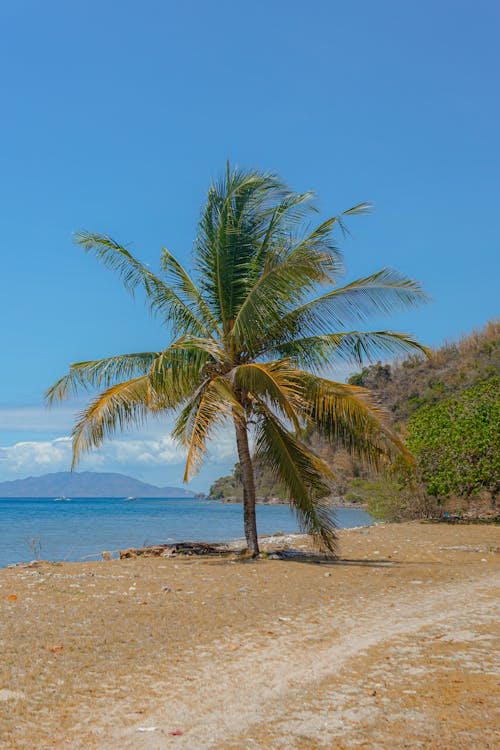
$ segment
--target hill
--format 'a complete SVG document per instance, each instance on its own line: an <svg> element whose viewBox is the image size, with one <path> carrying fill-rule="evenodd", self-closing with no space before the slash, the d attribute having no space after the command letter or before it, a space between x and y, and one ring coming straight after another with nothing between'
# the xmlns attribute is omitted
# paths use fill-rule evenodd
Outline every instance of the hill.
<svg viewBox="0 0 500 750"><path fill-rule="evenodd" d="M24 479L0 482L0 497L4 498L37 497L57 497L61 496L85 498L134 496L144 498L183 498L194 497L194 493L175 487L158 487L118 473L80 472L60 472L37 476L32 476Z"/></svg>
<svg viewBox="0 0 500 750"><path fill-rule="evenodd" d="M381 402L391 413L396 424L402 424L421 407L436 404L451 396L455 396L476 385L500 374L500 321L490 321L482 330L473 332L456 342L447 343L435 351L431 360L418 356L412 356L402 361L391 364L378 363L365 368L359 373L349 378L349 383L367 388L376 394Z"/></svg>

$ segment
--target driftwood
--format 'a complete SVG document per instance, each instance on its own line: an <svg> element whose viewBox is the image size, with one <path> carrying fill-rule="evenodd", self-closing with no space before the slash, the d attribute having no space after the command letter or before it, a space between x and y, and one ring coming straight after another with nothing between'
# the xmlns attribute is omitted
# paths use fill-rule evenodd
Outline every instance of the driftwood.
<svg viewBox="0 0 500 750"><path fill-rule="evenodd" d="M235 551L226 544L220 543L186 542L154 545L138 548L131 548L124 550L119 550L120 559L133 558L142 556L147 557L173 557L179 555L185 555L189 556L198 555L221 555L230 553Z"/></svg>

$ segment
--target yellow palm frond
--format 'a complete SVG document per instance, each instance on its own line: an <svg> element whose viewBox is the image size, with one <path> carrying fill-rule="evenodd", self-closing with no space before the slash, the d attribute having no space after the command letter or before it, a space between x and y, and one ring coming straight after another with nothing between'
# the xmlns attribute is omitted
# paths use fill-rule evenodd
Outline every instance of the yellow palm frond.
<svg viewBox="0 0 500 750"><path fill-rule="evenodd" d="M399 457L409 465L413 465L413 458L398 435L391 429L388 415L369 392L360 387L328 380L303 371L300 376L304 386L308 403L307 414L317 433L335 445L342 445L366 463L378 469L392 458Z"/></svg>
<svg viewBox="0 0 500 750"><path fill-rule="evenodd" d="M311 534L326 551L334 555L336 546L335 523L331 506L322 499L330 493L330 487L327 480L333 478L332 472L324 462L307 448L289 431L285 427L264 403L258 402L256 409L258 416L258 422L256 438L256 457L270 469L275 479L285 488L291 505L297 515L301 528Z"/></svg>
<svg viewBox="0 0 500 750"><path fill-rule="evenodd" d="M180 414L173 432L175 438L187 448L187 454L184 477L184 481L187 482L198 466L206 450L206 445L209 438L217 428L221 426L230 417L242 413L242 408L234 395L231 383L228 378L221 376L216 376L200 386L198 390L183 409Z"/></svg>
<svg viewBox="0 0 500 750"><path fill-rule="evenodd" d="M73 444L73 456L72 469L77 464L82 454L100 446L105 438L110 437L118 430L133 425L140 425L153 410L158 412L162 406L158 397L151 389L148 376L142 376L113 386L105 391L92 401L88 407L82 412L72 432Z"/></svg>
<svg viewBox="0 0 500 750"><path fill-rule="evenodd" d="M261 363L256 362L240 365L231 371L230 376L236 388L241 389L243 393L266 400L281 412L294 425L295 429L299 428L299 409L303 410L305 406L301 382L296 378L297 368L293 363L285 359L281 359L273 362Z"/></svg>

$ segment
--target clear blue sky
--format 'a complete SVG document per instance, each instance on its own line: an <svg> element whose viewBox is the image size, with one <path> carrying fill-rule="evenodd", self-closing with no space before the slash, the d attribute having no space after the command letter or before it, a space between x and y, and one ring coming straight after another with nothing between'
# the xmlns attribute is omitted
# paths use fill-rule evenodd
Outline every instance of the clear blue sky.
<svg viewBox="0 0 500 750"><path fill-rule="evenodd" d="M344 245L349 279L391 265L422 282L435 301L423 309L372 324L412 332L429 345L457 337L497 315L500 104L498 94L500 6L495 0L311 2L169 2L17 0L0 9L0 239L1 257L0 480L64 467L66 446L53 440L69 434L72 410L48 413L40 409L42 393L72 361L161 346L165 338L139 302L132 302L113 276L71 244L71 233L82 228L109 233L132 247L142 259L154 265L163 244L188 262L199 210L209 182L223 167L225 160L276 171L296 190L314 189L325 215L366 199L375 202L374 215L352 222L353 237ZM93 467L122 470L165 484L181 481L180 459L170 445L161 453L159 426L133 438L153 451L141 464L129 443L129 460L107 451ZM230 453L194 483L199 488L231 463Z"/></svg>

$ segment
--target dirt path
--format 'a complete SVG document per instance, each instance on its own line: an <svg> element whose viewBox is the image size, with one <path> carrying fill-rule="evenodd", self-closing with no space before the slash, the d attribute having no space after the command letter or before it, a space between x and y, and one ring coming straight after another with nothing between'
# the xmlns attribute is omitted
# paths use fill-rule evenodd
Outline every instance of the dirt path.
<svg viewBox="0 0 500 750"><path fill-rule="evenodd" d="M464 675L468 666L472 674L494 673L500 666L489 634L500 619L494 583L484 575L481 580L436 588L430 592L418 583L402 603L397 595L384 595L370 604L359 603L348 616L335 613L335 606L323 607L313 628L305 617L299 617L286 627L287 632L262 648L248 648L229 662L218 659L217 648L205 654L207 664L188 685L176 685L160 710L150 717L147 726L156 728L155 732L138 732L136 727L116 735L123 747L150 750L167 746L154 734L168 735L169 726L189 727L187 734L170 739L168 744L180 749L255 748L357 747L387 748L387 724L403 720L406 725L403 738L393 737L390 747L444 747L439 721L430 710L424 716L421 704L417 709L417 684L438 678L438 683L447 682L452 671ZM479 731L461 732L464 747L494 748L494 729L482 725ZM455 645L448 649L446 675L435 673L443 667L438 660L434 666L423 667L436 650L436 643ZM383 698L388 689L397 696Z"/></svg>
<svg viewBox="0 0 500 750"><path fill-rule="evenodd" d="M426 750L489 750L497 747L495 712L498 701L498 566L499 530L491 527L448 527L407 524L342 533L342 561L332 565L272 560L244 563L233 560L133 560L0 571L0 747L18 750L122 750L256 750L329 750L422 748Z"/></svg>

